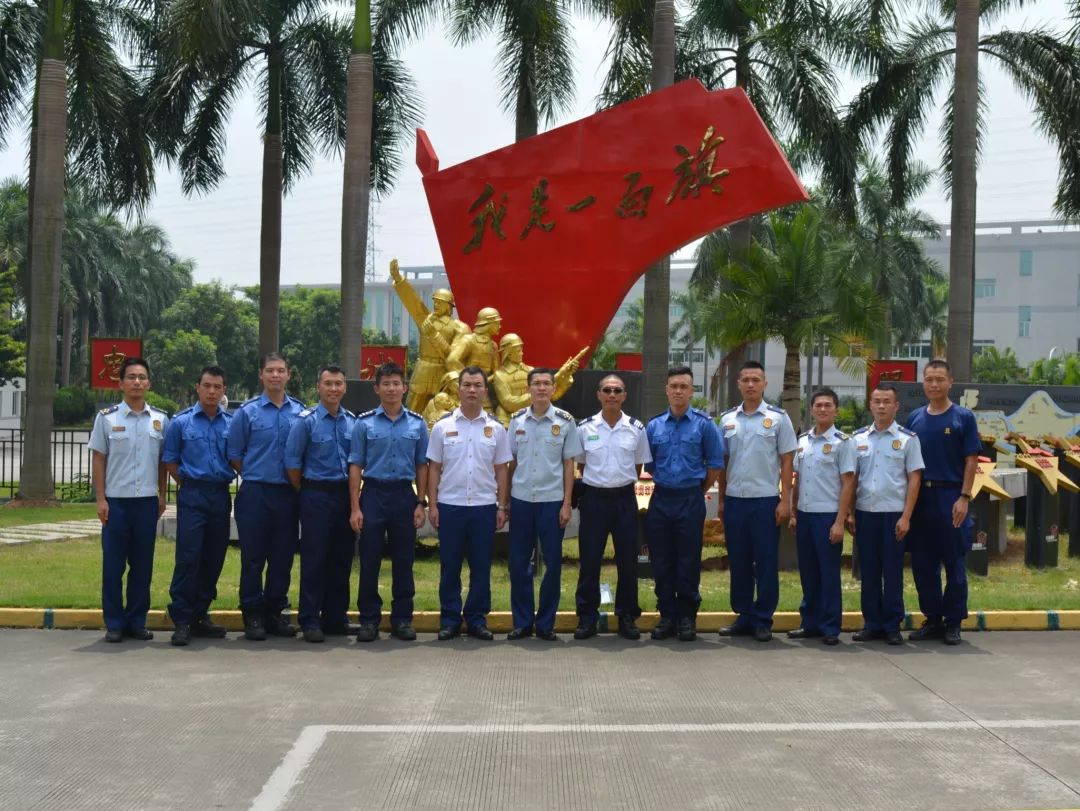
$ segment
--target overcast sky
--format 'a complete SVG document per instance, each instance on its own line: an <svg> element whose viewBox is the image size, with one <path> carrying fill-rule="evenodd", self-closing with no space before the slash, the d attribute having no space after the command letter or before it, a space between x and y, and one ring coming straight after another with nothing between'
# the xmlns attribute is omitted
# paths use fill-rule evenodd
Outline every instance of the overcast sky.
<svg viewBox="0 0 1080 811"><path fill-rule="evenodd" d="M235 107L228 128L227 177L212 195L186 199L173 172L159 170L156 199L147 216L165 228L178 255L196 260L196 281L218 280L244 286L258 282L259 213L261 145L254 91L249 88ZM399 54L409 66L422 96L425 128L444 168L513 142L513 120L500 111L493 41L464 48L451 47L440 28ZM978 221L1051 219L1057 172L1056 154L1047 141L1034 130L1027 103L1012 87L1011 82L984 57L980 65L990 104L988 135L979 170ZM282 284L338 282L340 275L340 217L342 170L339 156L321 157L283 202ZM381 278L393 256L404 266L442 264L410 138L398 183L392 195L374 204L376 261ZM602 60L609 38L609 27L581 17L575 18L577 70L575 109L559 124L592 114L603 74ZM1040 0L1024 10L1007 15L989 29L1054 24L1066 17L1066 0ZM12 133L7 150L0 152L0 175L25 177L25 140ZM922 198L919 205L942 222L949 218L949 203L939 183ZM940 152L939 120L933 120L920 147L920 158L936 166ZM841 97L846 101L858 84L850 84Z"/></svg>

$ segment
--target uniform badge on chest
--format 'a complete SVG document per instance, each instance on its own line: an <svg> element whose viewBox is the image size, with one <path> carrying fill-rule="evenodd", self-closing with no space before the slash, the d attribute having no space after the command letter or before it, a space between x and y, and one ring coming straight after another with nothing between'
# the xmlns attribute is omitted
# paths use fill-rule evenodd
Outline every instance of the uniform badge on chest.
<svg viewBox="0 0 1080 811"><path fill-rule="evenodd" d="M559 436L561 431L561 426L557 424L553 424L551 428L551 432L553 436Z"/></svg>
<svg viewBox="0 0 1080 811"><path fill-rule="evenodd" d="M832 450L832 444L826 443L823 447L822 452L826 455L830 454Z"/></svg>
<svg viewBox="0 0 1080 811"><path fill-rule="evenodd" d="M157 431L161 430L162 425L160 420L153 420L152 424L153 430Z"/></svg>
<svg viewBox="0 0 1080 811"><path fill-rule="evenodd" d="M947 435L951 435L951 427L946 427L944 430L944 434Z"/></svg>
<svg viewBox="0 0 1080 811"><path fill-rule="evenodd" d="M483 430L483 435L484 433L485 438L491 438L493 435L493 426L485 426Z"/></svg>
<svg viewBox="0 0 1080 811"><path fill-rule="evenodd" d="M762 426L767 429L771 428L773 424L773 419L766 417L763 421Z"/></svg>
<svg viewBox="0 0 1080 811"><path fill-rule="evenodd" d="M892 442L892 447L895 451L900 449L902 444L900 440L895 438Z"/></svg>

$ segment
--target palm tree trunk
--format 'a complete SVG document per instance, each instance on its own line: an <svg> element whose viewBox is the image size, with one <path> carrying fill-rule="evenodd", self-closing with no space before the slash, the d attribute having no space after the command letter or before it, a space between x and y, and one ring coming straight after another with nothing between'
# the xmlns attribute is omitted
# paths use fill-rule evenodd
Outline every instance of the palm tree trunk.
<svg viewBox="0 0 1080 811"><path fill-rule="evenodd" d="M800 346L798 342L785 338L785 360L783 382L782 405L792 422L797 434L801 431L802 417L800 406Z"/></svg>
<svg viewBox="0 0 1080 811"><path fill-rule="evenodd" d="M78 379L84 380L89 383L89 359L90 347L89 343L90 325L90 321L89 314L84 312L80 316L80 354L77 356L78 362L77 368L79 371Z"/></svg>
<svg viewBox="0 0 1080 811"><path fill-rule="evenodd" d="M38 122L33 230L30 235L32 250L29 309L34 315L28 344L26 428L20 477L19 499L49 501L56 500L51 465L51 438L56 366L56 328L59 300L64 214L64 189L66 118L66 76L64 58L64 0L49 0L37 105Z"/></svg>
<svg viewBox="0 0 1080 811"><path fill-rule="evenodd" d="M955 16L956 38L955 80L953 101L952 164L952 204L950 250L950 276L948 338L948 358L955 380L970 381L973 342L976 203L976 143L978 123L978 48L980 0L957 0Z"/></svg>
<svg viewBox="0 0 1080 811"><path fill-rule="evenodd" d="M525 53L520 61L521 67L517 82L517 96L515 106L515 141L520 141L538 134L538 114L535 87L535 58L536 42L528 40L522 43Z"/></svg>
<svg viewBox="0 0 1080 811"><path fill-rule="evenodd" d="M72 304L66 304L63 309L62 321L61 364L60 385L65 387L70 385L70 379L74 314Z"/></svg>
<svg viewBox="0 0 1080 811"><path fill-rule="evenodd" d="M807 343L808 349L806 361L806 371L805 394L806 407L804 414L805 424L810 425L812 416L812 404L811 399L813 391L813 349L815 345L812 336Z"/></svg>
<svg viewBox="0 0 1080 811"><path fill-rule="evenodd" d="M666 407L666 372L668 364L670 279L670 258L666 257L646 271L644 289L643 366L644 399L643 406L647 415L659 413ZM671 86L674 81L675 55L674 0L655 0L652 39L652 91L656 91Z"/></svg>
<svg viewBox="0 0 1080 811"><path fill-rule="evenodd" d="M282 83L282 67L280 53L271 53L268 59L267 74L267 112L263 155L260 248L259 335L259 356L278 351L278 319L280 284L283 172L281 105Z"/></svg>
<svg viewBox="0 0 1080 811"><path fill-rule="evenodd" d="M727 398L729 403L741 402L741 396L737 385L740 368L745 361L749 345L742 344L729 350L727 365ZM747 219L729 225L733 260L739 261L748 254L752 241L752 221ZM750 77L749 48L741 35L738 39L735 67L735 80L736 86L745 90L748 86ZM764 350L761 356L764 360Z"/></svg>
<svg viewBox="0 0 1080 811"><path fill-rule="evenodd" d="M340 359L348 377L359 376L363 333L364 291L370 196L371 130L372 126L374 71L371 52L372 42L369 0L355 0L352 52L349 63L348 76L342 218L341 350Z"/></svg>

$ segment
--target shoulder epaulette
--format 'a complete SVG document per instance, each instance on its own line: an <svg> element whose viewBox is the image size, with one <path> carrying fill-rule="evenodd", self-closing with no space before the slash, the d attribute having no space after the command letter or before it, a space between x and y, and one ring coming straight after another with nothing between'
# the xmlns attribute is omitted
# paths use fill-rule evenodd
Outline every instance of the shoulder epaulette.
<svg viewBox="0 0 1080 811"><path fill-rule="evenodd" d="M287 399L292 402L303 407L306 407L306 404L301 400L297 398L290 395L286 395Z"/></svg>
<svg viewBox="0 0 1080 811"><path fill-rule="evenodd" d="M453 416L453 411L448 411L437 418L436 422L439 422Z"/></svg>
<svg viewBox="0 0 1080 811"><path fill-rule="evenodd" d="M736 406L723 411L721 416L725 416L732 413L737 411L739 408L739 406Z"/></svg>
<svg viewBox="0 0 1080 811"><path fill-rule="evenodd" d="M525 407L516 412L512 415L512 418L515 418L519 416L523 415L527 412L528 408L529 407Z"/></svg>
<svg viewBox="0 0 1080 811"><path fill-rule="evenodd" d="M909 436L917 436L916 432L902 426L900 426L899 429L900 432Z"/></svg>
<svg viewBox="0 0 1080 811"><path fill-rule="evenodd" d="M305 417L309 416L315 412L316 407L307 407L299 413L299 417Z"/></svg>
<svg viewBox="0 0 1080 811"><path fill-rule="evenodd" d="M238 407L241 408L250 404L258 401L261 397L261 395L247 399L242 403L240 403Z"/></svg>
<svg viewBox="0 0 1080 811"><path fill-rule="evenodd" d="M405 408L404 410L406 414L410 415L419 419L423 419L422 415L415 411Z"/></svg>
<svg viewBox="0 0 1080 811"><path fill-rule="evenodd" d="M375 414L376 409L372 409L356 415L356 418L359 419L365 418L374 414Z"/></svg>
<svg viewBox="0 0 1080 811"><path fill-rule="evenodd" d="M119 409L119 403L111 406L101 409L99 413L103 415L109 414L115 412Z"/></svg>
<svg viewBox="0 0 1080 811"><path fill-rule="evenodd" d="M574 419L572 415L568 412L561 409L556 408L554 413L562 419L569 421L573 421Z"/></svg>
<svg viewBox="0 0 1080 811"><path fill-rule="evenodd" d="M810 436L810 432L808 431L800 435L799 438L800 439L806 438Z"/></svg>
<svg viewBox="0 0 1080 811"><path fill-rule="evenodd" d="M146 406L148 410L162 414L167 416L167 412L163 409L155 406L153 406L148 403L147 402Z"/></svg>
<svg viewBox="0 0 1080 811"><path fill-rule="evenodd" d="M345 408L340 409L347 417L355 419L356 415L352 413L349 409Z"/></svg>
<svg viewBox="0 0 1080 811"><path fill-rule="evenodd" d="M666 409L665 411L659 413L649 418L649 422L664 416L668 413L669 413Z"/></svg>
<svg viewBox="0 0 1080 811"><path fill-rule="evenodd" d="M769 410L780 413L785 414L787 413L783 409L773 405L766 402L765 405L767 410Z"/></svg>
<svg viewBox="0 0 1080 811"><path fill-rule="evenodd" d="M691 410L695 413L708 419L712 419L708 412L698 408L692 408Z"/></svg>
<svg viewBox="0 0 1080 811"><path fill-rule="evenodd" d="M194 411L196 406L193 405L179 411L176 416L179 416L190 413Z"/></svg>
<svg viewBox="0 0 1080 811"><path fill-rule="evenodd" d="M842 440L847 440L851 438L849 435L837 429L835 434Z"/></svg>
<svg viewBox="0 0 1080 811"><path fill-rule="evenodd" d="M870 426L863 426L863 427L856 429L853 435L856 435L868 432L870 430Z"/></svg>
<svg viewBox="0 0 1080 811"><path fill-rule="evenodd" d="M593 418L591 416L577 421L577 426L580 427L584 426L587 423Z"/></svg>
<svg viewBox="0 0 1080 811"><path fill-rule="evenodd" d="M629 421L632 426L639 429L643 430L645 426L641 421L634 417L630 417Z"/></svg>

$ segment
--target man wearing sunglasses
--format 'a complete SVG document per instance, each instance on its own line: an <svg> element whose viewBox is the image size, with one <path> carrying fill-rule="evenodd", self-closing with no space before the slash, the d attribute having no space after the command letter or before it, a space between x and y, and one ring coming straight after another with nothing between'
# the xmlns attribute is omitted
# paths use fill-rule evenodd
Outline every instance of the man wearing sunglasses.
<svg viewBox="0 0 1080 811"><path fill-rule="evenodd" d="M597 393L602 411L579 423L578 430L584 451L576 458L582 468L582 491L579 509L579 551L580 565L576 596L578 623L574 639L585 639L596 635L598 628L600 596L599 580L603 555L609 533L613 539L618 581L615 602L619 635L631 640L641 638L635 621L641 614L637 590L637 504L634 488L643 464L652 461L644 425L621 410L627 396L624 382L615 374L601 379Z"/></svg>

